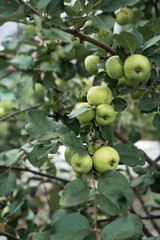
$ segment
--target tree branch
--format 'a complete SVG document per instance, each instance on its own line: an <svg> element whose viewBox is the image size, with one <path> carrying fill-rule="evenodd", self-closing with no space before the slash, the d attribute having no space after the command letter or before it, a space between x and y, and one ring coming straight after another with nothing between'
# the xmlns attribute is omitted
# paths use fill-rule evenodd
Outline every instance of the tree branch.
<svg viewBox="0 0 160 240"><path fill-rule="evenodd" d="M123 143L127 144L132 143L122 135L121 136L121 132L120 134L116 129L113 129L115 136ZM151 165L155 165L158 170L160 170L160 165L157 164L156 161L154 161L146 155L146 161Z"/></svg>
<svg viewBox="0 0 160 240"><path fill-rule="evenodd" d="M23 0L18 0L19 2L20 3L27 7L28 8L32 11L37 15L40 16L39 12L32 6Z"/></svg>
<svg viewBox="0 0 160 240"><path fill-rule="evenodd" d="M14 117L14 116L27 111L38 108L46 103L42 103L37 105L21 110L16 112L15 112L5 116L6 117L0 118L0 122L3 121L7 120L9 118Z"/></svg>
<svg viewBox="0 0 160 240"><path fill-rule="evenodd" d="M0 236L4 236L12 240L20 240L20 239L14 236L9 233L5 232L0 232Z"/></svg>
<svg viewBox="0 0 160 240"><path fill-rule="evenodd" d="M89 42L97 46L102 48L113 55L116 55L116 51L111 47L108 45L104 43L94 39L89 36L79 32L77 30L73 29L66 29L60 28L61 30L70 34L81 39L81 40Z"/></svg>
<svg viewBox="0 0 160 240"><path fill-rule="evenodd" d="M94 191L94 219L95 217L94 222L96 236L96 240L99 240L99 237L97 225L97 210L96 195L96 188L94 178L94 171L92 168L91 172L92 178L92 183Z"/></svg>
<svg viewBox="0 0 160 240"><path fill-rule="evenodd" d="M36 175L37 175L48 178L57 180L58 181L65 182L63 183L68 183L69 181L69 180L58 177L51 174L44 173L33 170L26 168L21 167L13 166L11 170L24 171L32 173ZM8 167L4 166L0 166L0 169L8 169Z"/></svg>

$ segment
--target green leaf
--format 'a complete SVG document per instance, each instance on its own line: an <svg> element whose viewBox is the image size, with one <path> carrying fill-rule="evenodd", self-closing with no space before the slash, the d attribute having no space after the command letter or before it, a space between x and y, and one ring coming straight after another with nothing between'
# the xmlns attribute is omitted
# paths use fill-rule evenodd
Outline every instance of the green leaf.
<svg viewBox="0 0 160 240"><path fill-rule="evenodd" d="M115 19L111 16L110 16L105 13L100 13L102 14L99 14L95 16L92 17L93 25L94 26L101 29L108 31L109 31L113 28L115 21Z"/></svg>
<svg viewBox="0 0 160 240"><path fill-rule="evenodd" d="M15 95L18 101L19 99L20 103L22 102L20 101L26 100L26 97L33 86L33 77L28 75L23 75L17 82L14 93L15 93Z"/></svg>
<svg viewBox="0 0 160 240"><path fill-rule="evenodd" d="M142 98L140 98L139 103L140 103L140 107L142 111L148 112L152 110L157 110L158 107L160 107L160 101L155 101L157 102L153 101L154 100L150 97L145 96Z"/></svg>
<svg viewBox="0 0 160 240"><path fill-rule="evenodd" d="M42 29L42 32L44 36L45 41L46 40L61 40L67 42L65 41L70 42L71 40L71 36L67 33L61 30L62 29L55 28L52 28L48 29Z"/></svg>
<svg viewBox="0 0 160 240"><path fill-rule="evenodd" d="M3 165L8 167L9 166L19 158L21 154L19 151L19 149L12 149L14 150L10 150L5 152L0 153L0 160L1 164L0 165Z"/></svg>
<svg viewBox="0 0 160 240"><path fill-rule="evenodd" d="M118 214L127 212L133 202L134 198L134 195L132 191L129 186L129 184L127 180L121 173L114 171L106 171L98 181L98 190L100 194L96 196L96 199L101 208L109 214L114 216ZM118 186L117 184L118 181Z"/></svg>
<svg viewBox="0 0 160 240"><path fill-rule="evenodd" d="M59 146L57 141L54 141L50 143L42 144L37 141L33 141L33 142L28 143L21 147L23 148L20 148L24 151L29 161L33 166L37 167L41 167L48 158L48 153L52 153L53 154L57 152Z"/></svg>
<svg viewBox="0 0 160 240"><path fill-rule="evenodd" d="M67 207L76 206L83 203L88 199L90 191L90 189L84 181L80 179L76 179L65 185L64 190L62 192L60 199L60 205L63 207Z"/></svg>
<svg viewBox="0 0 160 240"><path fill-rule="evenodd" d="M122 163L132 167L135 167L137 165L143 166L145 164L146 154L141 150L136 148L131 144L127 144L121 143L113 147L118 151L118 152L120 156L120 160Z"/></svg>
<svg viewBox="0 0 160 240"><path fill-rule="evenodd" d="M133 27L132 29L128 31L130 33L134 35L136 35L134 36L138 39L139 43L139 46L137 47L139 47L143 44L144 40L143 35L138 31L136 27Z"/></svg>
<svg viewBox="0 0 160 240"><path fill-rule="evenodd" d="M44 0L46 1L42 0L39 0L37 7L39 10L46 7L51 1L52 0Z"/></svg>
<svg viewBox="0 0 160 240"><path fill-rule="evenodd" d="M52 0L47 7L46 12L49 14L62 13L64 10L64 3L63 2L65 1L61 0L53 0L55 1Z"/></svg>
<svg viewBox="0 0 160 240"><path fill-rule="evenodd" d="M144 240L160 240L160 235L156 237L147 238Z"/></svg>
<svg viewBox="0 0 160 240"><path fill-rule="evenodd" d="M120 0L122 1L116 0L103 0L101 5L101 9L104 11L111 12L116 10L120 8L123 8L127 6L132 6L138 2L140 0Z"/></svg>
<svg viewBox="0 0 160 240"><path fill-rule="evenodd" d="M126 239L129 240L139 240L140 237L142 232L143 226L141 219L137 216L133 214L131 214L125 217L121 217L117 219L111 223L106 226L102 231L101 237L102 235L102 240L111 240L115 239L122 240Z"/></svg>
<svg viewBox="0 0 160 240"><path fill-rule="evenodd" d="M93 81L93 86L100 86L102 83L106 78L106 72L101 72L99 73L95 76L95 77Z"/></svg>
<svg viewBox="0 0 160 240"><path fill-rule="evenodd" d="M63 139L60 140L65 146L71 148L69 149L75 153L77 153L81 156L85 156L87 153L87 152L84 147L81 138L77 137L74 132L71 131L71 132L65 134Z"/></svg>
<svg viewBox="0 0 160 240"><path fill-rule="evenodd" d="M34 237L34 240L45 240L43 239L51 240L49 233L49 229L48 231L45 231L40 233L35 236L37 237Z"/></svg>
<svg viewBox="0 0 160 240"><path fill-rule="evenodd" d="M89 107L83 107L81 108L73 109L70 114L66 115L70 118L73 118L82 113L89 111L91 108Z"/></svg>
<svg viewBox="0 0 160 240"><path fill-rule="evenodd" d="M134 143L140 140L141 138L141 133L137 131L135 131L134 129L130 131L132 132L129 133L129 141L133 143Z"/></svg>
<svg viewBox="0 0 160 240"><path fill-rule="evenodd" d="M17 55L12 59L9 61L13 67L21 69L25 69L25 70L30 68L34 66L34 62L32 56L28 56L20 54Z"/></svg>
<svg viewBox="0 0 160 240"><path fill-rule="evenodd" d="M62 61L64 62L59 62L56 66L56 72L59 77L66 81L74 77L77 71L76 65L73 64L73 63Z"/></svg>
<svg viewBox="0 0 160 240"><path fill-rule="evenodd" d="M144 44L142 48L142 52L143 51L148 48L154 45L158 42L160 41L160 36L155 36L157 37L154 37L150 39L146 42Z"/></svg>
<svg viewBox="0 0 160 240"><path fill-rule="evenodd" d="M152 124L153 124L153 126L158 130L156 131L160 132L160 114L158 113L154 116Z"/></svg>
<svg viewBox="0 0 160 240"><path fill-rule="evenodd" d="M127 101L125 99L118 97L116 98L114 98L112 102L113 102L115 111L120 112L124 111L127 106Z"/></svg>
<svg viewBox="0 0 160 240"><path fill-rule="evenodd" d="M8 0L10 1L5 0L1 0L0 3L0 17L4 17L7 18L15 13L18 9L20 5L17 1L13 0Z"/></svg>
<svg viewBox="0 0 160 240"><path fill-rule="evenodd" d="M101 131L102 138L106 141L108 141L108 144L106 145L113 146L114 140L114 134L113 130L111 126L105 125L107 126L102 126Z"/></svg>
<svg viewBox="0 0 160 240"><path fill-rule="evenodd" d="M119 35L117 34L114 35L114 39L118 42L118 44L128 51L129 53L133 54L139 45L139 42L136 36L128 32L121 32Z"/></svg>
<svg viewBox="0 0 160 240"><path fill-rule="evenodd" d="M83 240L90 232L90 227L87 218L82 215L78 213L71 213L73 214L64 215L57 220L54 224L55 231L58 233L51 236L51 240L72 240L70 239Z"/></svg>
<svg viewBox="0 0 160 240"><path fill-rule="evenodd" d="M28 111L26 118L26 126L25 126L27 133L31 136L36 139L41 137L42 135L46 136L46 140L48 135L48 139L52 137L53 138L57 138L55 137L59 136L57 132L60 128L60 126L58 122L57 122L52 118L48 117L46 113L40 110L33 110L29 112Z"/></svg>
<svg viewBox="0 0 160 240"><path fill-rule="evenodd" d="M17 200L11 204L10 208L9 209L9 213L11 214L19 212L19 211L24 203L24 200L19 199Z"/></svg>
<svg viewBox="0 0 160 240"><path fill-rule="evenodd" d="M2 196L6 196L10 194L11 194L12 190L13 192L16 187L16 176L15 174L11 172L12 173L2 173L0 179L0 195Z"/></svg>

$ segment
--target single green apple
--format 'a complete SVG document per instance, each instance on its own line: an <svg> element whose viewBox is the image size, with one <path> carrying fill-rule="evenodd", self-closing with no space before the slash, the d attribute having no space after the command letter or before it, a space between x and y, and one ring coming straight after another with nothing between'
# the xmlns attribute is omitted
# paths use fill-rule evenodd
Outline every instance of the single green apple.
<svg viewBox="0 0 160 240"><path fill-rule="evenodd" d="M92 107L91 109L92 106L87 102L84 102L80 104L77 106L77 109L84 107L88 107L88 111L87 111L76 116L76 117L79 121L80 123L84 123L84 124L88 123L94 119L95 115L95 111Z"/></svg>
<svg viewBox="0 0 160 240"><path fill-rule="evenodd" d="M117 86L122 85L120 84L126 83L126 79L127 78L123 77L119 79L118 80Z"/></svg>
<svg viewBox="0 0 160 240"><path fill-rule="evenodd" d="M27 37L32 37L36 34L36 30L34 25L28 24L30 25L26 25L24 28L24 35Z"/></svg>
<svg viewBox="0 0 160 240"><path fill-rule="evenodd" d="M101 104L97 106L96 111L96 118L95 116L96 122L100 125L108 125L114 122L115 118L115 112L112 106L108 104Z"/></svg>
<svg viewBox="0 0 160 240"><path fill-rule="evenodd" d="M83 157L77 154L76 154L72 157L71 161L71 165L73 169L76 173L81 173L79 174L87 173L92 169L93 163L91 156L88 154Z"/></svg>
<svg viewBox="0 0 160 240"><path fill-rule="evenodd" d="M123 26L131 22L133 17L133 11L129 8L125 8L121 10L116 14L116 21L119 25Z"/></svg>
<svg viewBox="0 0 160 240"><path fill-rule="evenodd" d="M105 65L107 74L108 74L110 78L114 79L118 79L123 77L124 75L124 69L123 64L119 56L118 55L114 55L116 56L113 56L108 59L107 60Z"/></svg>
<svg viewBox="0 0 160 240"><path fill-rule="evenodd" d="M136 99L138 99L142 96L145 91L146 90L139 89L131 93L131 98Z"/></svg>
<svg viewBox="0 0 160 240"><path fill-rule="evenodd" d="M144 86L150 77L151 71L151 66L150 62L147 57L144 56L140 54L132 54L134 55L130 55L126 60L124 64L124 71L126 78L126 82L135 87L139 87Z"/></svg>
<svg viewBox="0 0 160 240"><path fill-rule="evenodd" d="M71 151L69 147L67 147L65 151L65 159L69 164L70 166L71 164L71 160L75 153Z"/></svg>
<svg viewBox="0 0 160 240"><path fill-rule="evenodd" d="M119 160L120 158L118 153L114 148L105 146L100 148L94 153L93 158L93 164L95 169L98 173L102 173L107 170L112 170L116 169L119 163Z"/></svg>
<svg viewBox="0 0 160 240"><path fill-rule="evenodd" d="M87 94L87 100L89 104L94 105L98 105L104 103L110 104L112 100L112 93L110 89L106 86L92 86L94 87L90 88Z"/></svg>
<svg viewBox="0 0 160 240"><path fill-rule="evenodd" d="M98 73L98 71L97 64L98 64L100 60L98 56L94 55L90 55L85 58L85 63L84 61L85 67L86 69L89 73L94 75Z"/></svg>

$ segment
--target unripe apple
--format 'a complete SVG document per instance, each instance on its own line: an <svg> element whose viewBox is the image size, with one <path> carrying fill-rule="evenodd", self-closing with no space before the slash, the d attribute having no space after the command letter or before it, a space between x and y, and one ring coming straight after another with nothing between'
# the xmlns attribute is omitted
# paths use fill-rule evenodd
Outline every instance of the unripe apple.
<svg viewBox="0 0 160 240"><path fill-rule="evenodd" d="M112 93L110 89L106 86L92 86L94 87L90 88L87 94L87 100L89 104L93 105L97 105L105 103L110 104L112 100Z"/></svg>
<svg viewBox="0 0 160 240"><path fill-rule="evenodd" d="M129 8L125 8L123 9L116 14L116 21L119 25L123 26L131 22L131 21L133 17L133 11Z"/></svg>
<svg viewBox="0 0 160 240"><path fill-rule="evenodd" d="M96 122L100 125L108 125L114 122L115 118L115 112L112 106L108 104L101 104L97 106L96 111L96 118L95 116Z"/></svg>
<svg viewBox="0 0 160 240"><path fill-rule="evenodd" d="M69 164L70 166L71 164L71 160L75 153L71 151L69 147L67 147L65 151L65 159Z"/></svg>
<svg viewBox="0 0 160 240"><path fill-rule="evenodd" d="M84 156L83 157L77 154L76 154L72 157L71 161L71 165L73 169L76 173L81 173L79 174L87 173L92 169L93 163L91 156L88 154Z"/></svg>
<svg viewBox="0 0 160 240"><path fill-rule="evenodd" d="M94 75L98 73L98 71L97 64L98 64L100 60L98 56L94 55L90 55L85 58L85 63L84 61L85 67L86 69L89 73Z"/></svg>
<svg viewBox="0 0 160 240"><path fill-rule="evenodd" d="M105 65L107 74L108 74L110 78L114 79L118 79L123 77L124 75L124 69L123 64L119 56L117 55L115 56L113 56L108 59L107 60Z"/></svg>
<svg viewBox="0 0 160 240"><path fill-rule="evenodd" d="M88 123L94 119L95 115L95 111L92 107L91 109L92 106L87 102L83 102L85 103L82 103L77 106L77 110L78 108L87 107L88 107L88 111L87 111L76 116L76 117L79 121L80 123L84 123L84 124Z"/></svg>
<svg viewBox="0 0 160 240"><path fill-rule="evenodd" d="M36 31L35 26L30 24L31 25L26 25L24 28L24 35L28 37L33 37L36 33Z"/></svg>
<svg viewBox="0 0 160 240"><path fill-rule="evenodd" d="M93 164L95 169L98 173L102 173L107 170L112 170L116 169L119 163L119 160L120 158L118 153L114 148L105 146L100 148L94 153L93 158Z"/></svg>
<svg viewBox="0 0 160 240"><path fill-rule="evenodd" d="M132 54L134 55L130 55L126 60L124 64L124 71L126 78L126 82L135 87L139 87L144 86L150 77L151 71L151 66L150 62L147 57L144 56L140 54Z"/></svg>

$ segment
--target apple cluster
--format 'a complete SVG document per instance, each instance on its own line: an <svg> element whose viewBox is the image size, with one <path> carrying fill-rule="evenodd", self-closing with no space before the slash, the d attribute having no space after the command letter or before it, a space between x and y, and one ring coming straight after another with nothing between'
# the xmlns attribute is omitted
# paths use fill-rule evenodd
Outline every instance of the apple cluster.
<svg viewBox="0 0 160 240"><path fill-rule="evenodd" d="M69 147L67 148L66 149L65 154L65 158L67 162L71 165L73 170L77 173L82 174L87 173L91 171L92 167L100 174L107 170L112 170L116 169L119 163L119 155L115 149L111 147L105 146L98 148L94 153L92 158L89 154L84 155L86 156L81 156L76 153L75 155L74 152L72 152Z"/></svg>
<svg viewBox="0 0 160 240"><path fill-rule="evenodd" d="M78 109L83 107L87 107L90 109L76 116L76 117L82 125L83 124L87 124L93 120L94 118L98 125L108 125L112 123L115 119L115 112L113 108L110 104L112 100L112 93L110 89L106 86L92 86L87 93L87 102L79 103L74 107Z"/></svg>
<svg viewBox="0 0 160 240"><path fill-rule="evenodd" d="M124 63L122 61L118 55L113 56L109 58L106 62L105 67L106 67L106 71L110 78L115 79L126 82L127 83L137 88L142 87L146 84L150 77L151 73L151 65L149 60L146 56L139 54L135 54L128 56Z"/></svg>

